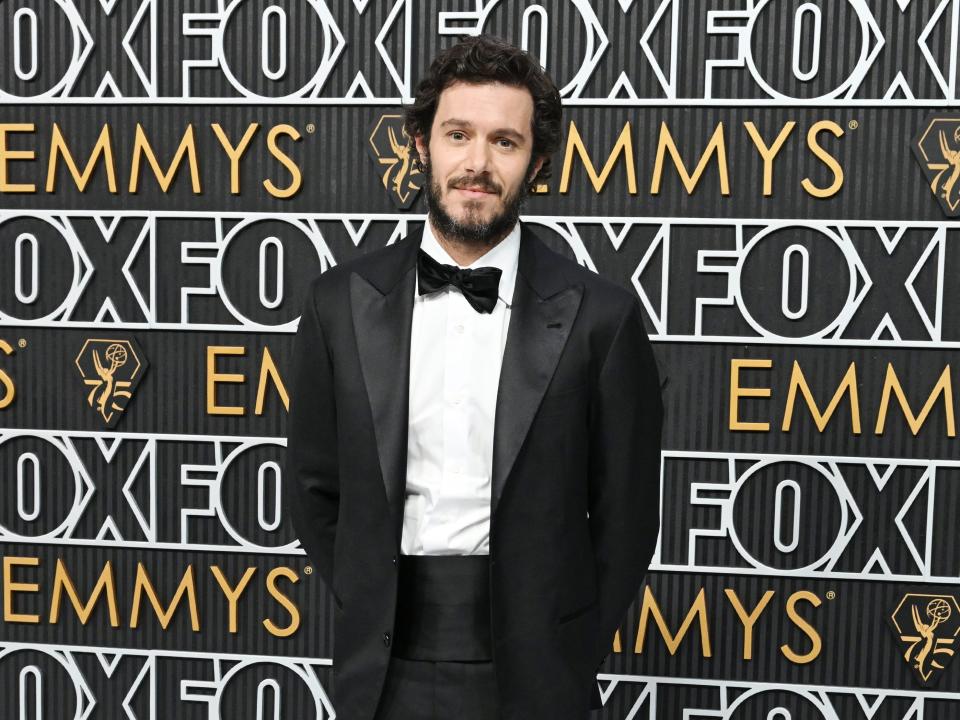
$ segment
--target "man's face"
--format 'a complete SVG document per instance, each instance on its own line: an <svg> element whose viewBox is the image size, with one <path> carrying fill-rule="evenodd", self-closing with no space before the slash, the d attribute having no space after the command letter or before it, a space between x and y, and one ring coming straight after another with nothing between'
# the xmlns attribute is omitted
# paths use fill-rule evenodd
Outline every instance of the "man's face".
<svg viewBox="0 0 960 720"><path fill-rule="evenodd" d="M532 130L533 100L528 89L495 83L473 84L458 82L445 89L440 95L427 146L422 136L416 136L417 149L425 163L431 218L438 230L451 239L472 244L489 244L502 238L516 222L526 185L539 169L543 159L531 162L533 139Z"/></svg>

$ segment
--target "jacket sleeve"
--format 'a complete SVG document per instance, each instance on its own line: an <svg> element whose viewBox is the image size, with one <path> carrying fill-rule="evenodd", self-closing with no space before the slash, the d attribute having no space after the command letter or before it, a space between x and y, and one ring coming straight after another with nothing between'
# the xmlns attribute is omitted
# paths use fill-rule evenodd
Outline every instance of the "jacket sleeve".
<svg viewBox="0 0 960 720"><path fill-rule="evenodd" d="M327 586L332 591L334 549L339 507L338 444L332 358L316 311L314 285L311 285L300 321L294 345L291 400L288 430L287 464L284 476L284 498L288 515L304 549Z"/></svg>
<svg viewBox="0 0 960 720"><path fill-rule="evenodd" d="M620 323L600 371L590 410L590 447L589 522L598 578L599 635L596 661L598 668L611 650L614 636L630 604L637 595L658 539L660 507L659 499L661 432L663 409L657 365L642 322L639 303L634 299Z"/></svg>

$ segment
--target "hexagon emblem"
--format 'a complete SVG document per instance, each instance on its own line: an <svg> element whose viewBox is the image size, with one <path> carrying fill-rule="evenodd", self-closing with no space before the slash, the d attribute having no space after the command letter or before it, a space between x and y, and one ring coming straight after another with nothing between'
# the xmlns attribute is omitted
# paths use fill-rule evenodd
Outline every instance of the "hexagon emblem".
<svg viewBox="0 0 960 720"><path fill-rule="evenodd" d="M368 135L367 152L381 176L381 182L398 209L405 210L410 208L420 191L422 174L415 164L416 152L412 139L406 132L403 126L403 116L398 114L382 114L372 125Z"/></svg>
<svg viewBox="0 0 960 720"><path fill-rule="evenodd" d="M960 217L960 113L939 113L929 117L913 144L914 152L924 171L930 189L939 203L945 215L949 217Z"/></svg>
<svg viewBox="0 0 960 720"><path fill-rule="evenodd" d="M954 656L957 637L960 632L960 607L955 596L944 594L906 593L890 617L890 622L900 641L903 659L913 669L920 684L925 687L931 687L939 678L948 663Z"/></svg>
<svg viewBox="0 0 960 720"><path fill-rule="evenodd" d="M108 428L114 428L121 418L148 366L145 355L134 339L87 339L74 361L87 388L86 401Z"/></svg>

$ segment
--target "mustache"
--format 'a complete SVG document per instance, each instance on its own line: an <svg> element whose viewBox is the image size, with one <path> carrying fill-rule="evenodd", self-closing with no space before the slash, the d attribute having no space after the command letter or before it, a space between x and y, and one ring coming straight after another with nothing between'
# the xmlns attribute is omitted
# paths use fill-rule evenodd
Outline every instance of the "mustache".
<svg viewBox="0 0 960 720"><path fill-rule="evenodd" d="M501 194L502 187L487 177L479 176L459 176L448 181L448 187L452 189L476 189L492 193Z"/></svg>

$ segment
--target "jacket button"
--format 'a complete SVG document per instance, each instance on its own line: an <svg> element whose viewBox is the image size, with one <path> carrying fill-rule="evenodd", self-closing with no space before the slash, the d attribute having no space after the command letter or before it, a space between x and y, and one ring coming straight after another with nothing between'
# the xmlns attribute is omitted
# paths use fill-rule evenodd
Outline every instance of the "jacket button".
<svg viewBox="0 0 960 720"><path fill-rule="evenodd" d="M389 647L391 642L391 638L389 633L385 632L383 635L383 640L385 647Z"/></svg>
<svg viewBox="0 0 960 720"><path fill-rule="evenodd" d="M395 566L397 563L397 557L395 554L392 558L392 562Z"/></svg>

